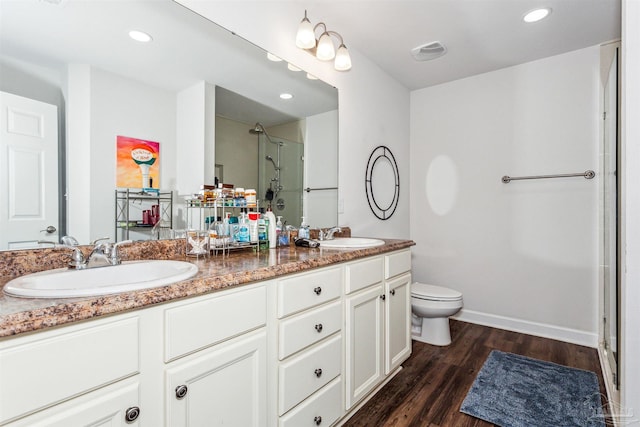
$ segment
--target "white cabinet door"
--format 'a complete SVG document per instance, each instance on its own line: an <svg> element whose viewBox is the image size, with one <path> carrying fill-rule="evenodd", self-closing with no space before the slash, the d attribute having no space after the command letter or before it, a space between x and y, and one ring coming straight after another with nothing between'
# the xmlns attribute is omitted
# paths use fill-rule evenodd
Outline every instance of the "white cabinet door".
<svg viewBox="0 0 640 427"><path fill-rule="evenodd" d="M139 406L139 389L138 378L134 377L111 385L81 396L6 425L8 427L44 426L49 427L67 427L71 426L84 427L112 427L139 426L143 419L144 411Z"/></svg>
<svg viewBox="0 0 640 427"><path fill-rule="evenodd" d="M347 410L374 389L384 376L384 346L383 335L384 293L382 283L355 294L346 298L346 304L346 365L346 406Z"/></svg>
<svg viewBox="0 0 640 427"><path fill-rule="evenodd" d="M407 273L393 280L386 282L386 299L385 330L385 375L387 375L396 368L410 356L412 350L410 333L411 321L410 289L411 281L411 274Z"/></svg>
<svg viewBox="0 0 640 427"><path fill-rule="evenodd" d="M176 361L166 372L166 380L167 426L227 426L260 427L267 424L266 413L266 333L264 329L197 353L197 357Z"/></svg>

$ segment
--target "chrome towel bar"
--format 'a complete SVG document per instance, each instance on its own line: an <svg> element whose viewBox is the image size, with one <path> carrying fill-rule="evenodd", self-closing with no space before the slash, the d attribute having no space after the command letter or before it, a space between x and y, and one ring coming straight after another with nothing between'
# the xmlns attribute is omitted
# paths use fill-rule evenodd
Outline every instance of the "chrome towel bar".
<svg viewBox="0 0 640 427"><path fill-rule="evenodd" d="M595 172L592 170L588 170L582 173L563 174L545 175L530 176L512 177L506 175L501 178L501 181L506 184L513 180L541 179L552 178L573 177L577 177L581 176L587 179L591 179L595 177Z"/></svg>
<svg viewBox="0 0 640 427"><path fill-rule="evenodd" d="M324 188L308 188L302 189L307 192L313 191L330 190L338 190L338 187L326 187Z"/></svg>

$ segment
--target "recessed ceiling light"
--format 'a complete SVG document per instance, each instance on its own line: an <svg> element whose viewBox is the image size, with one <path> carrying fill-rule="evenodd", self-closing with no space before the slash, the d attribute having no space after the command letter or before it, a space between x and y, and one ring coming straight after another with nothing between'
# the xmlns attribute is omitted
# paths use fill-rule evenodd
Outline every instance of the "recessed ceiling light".
<svg viewBox="0 0 640 427"><path fill-rule="evenodd" d="M129 31L129 36L133 39L140 42L149 42L153 40L153 38L147 33L137 30L133 30Z"/></svg>
<svg viewBox="0 0 640 427"><path fill-rule="evenodd" d="M543 19L548 16L551 12L551 8L538 8L540 9L535 9L526 13L523 17L524 22L529 23L531 23L539 21Z"/></svg>
<svg viewBox="0 0 640 427"><path fill-rule="evenodd" d="M293 97L293 95L289 93L283 93L279 95L281 99L286 100L292 99Z"/></svg>
<svg viewBox="0 0 640 427"><path fill-rule="evenodd" d="M267 58L272 61L277 62L283 61L282 60L282 59L275 55L269 52L267 52Z"/></svg>
<svg viewBox="0 0 640 427"><path fill-rule="evenodd" d="M290 63L287 66L289 70L296 72L302 71L301 70L301 69L295 66Z"/></svg>

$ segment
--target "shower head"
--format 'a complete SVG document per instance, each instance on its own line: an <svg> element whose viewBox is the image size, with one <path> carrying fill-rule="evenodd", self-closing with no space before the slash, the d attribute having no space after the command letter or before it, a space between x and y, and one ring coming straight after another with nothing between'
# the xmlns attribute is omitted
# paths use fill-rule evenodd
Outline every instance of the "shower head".
<svg viewBox="0 0 640 427"><path fill-rule="evenodd" d="M264 127L261 123L257 122L254 127L249 130L249 133L252 134L258 135L263 133L266 134L265 128Z"/></svg>
<svg viewBox="0 0 640 427"><path fill-rule="evenodd" d="M259 135L264 134L268 141L273 144L281 146L284 144L281 142L274 142L269 135L263 125L259 122L257 122L254 127L249 130L249 133L255 135Z"/></svg>
<svg viewBox="0 0 640 427"><path fill-rule="evenodd" d="M272 156L268 155L266 155L265 158L266 160L270 161L273 165L276 171L280 170L280 168L275 162Z"/></svg>

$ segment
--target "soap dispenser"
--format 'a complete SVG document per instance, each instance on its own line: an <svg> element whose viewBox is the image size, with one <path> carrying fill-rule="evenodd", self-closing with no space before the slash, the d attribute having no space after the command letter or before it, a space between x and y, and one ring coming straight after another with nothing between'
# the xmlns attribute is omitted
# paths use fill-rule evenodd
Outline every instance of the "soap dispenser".
<svg viewBox="0 0 640 427"><path fill-rule="evenodd" d="M307 223L306 224L306 219L303 215L301 224L298 233L298 238L304 238L308 239L309 237L309 227Z"/></svg>

